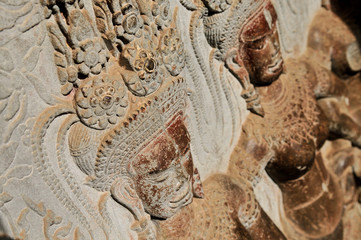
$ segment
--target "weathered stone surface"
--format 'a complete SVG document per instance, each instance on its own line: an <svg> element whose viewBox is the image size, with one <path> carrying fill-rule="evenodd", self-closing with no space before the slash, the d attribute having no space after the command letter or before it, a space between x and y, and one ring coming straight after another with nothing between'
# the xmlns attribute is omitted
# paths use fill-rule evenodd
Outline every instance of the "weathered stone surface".
<svg viewBox="0 0 361 240"><path fill-rule="evenodd" d="M361 216L361 99L359 27L339 6L339 1L241 0L0 0L0 238L23 239L360 239Z"/></svg>

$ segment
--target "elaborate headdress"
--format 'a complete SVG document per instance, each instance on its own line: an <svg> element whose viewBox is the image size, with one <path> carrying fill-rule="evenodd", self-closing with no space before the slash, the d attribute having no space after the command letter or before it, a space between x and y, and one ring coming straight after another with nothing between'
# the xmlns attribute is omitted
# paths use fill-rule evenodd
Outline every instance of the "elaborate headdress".
<svg viewBox="0 0 361 240"><path fill-rule="evenodd" d="M204 19L204 30L207 40L211 46L218 49L224 57L228 50L232 48L236 48L239 41L239 36L242 28L247 22L247 20L251 18L268 0L203 0L208 10L208 15Z"/></svg>
<svg viewBox="0 0 361 240"><path fill-rule="evenodd" d="M207 10L207 14L205 14L203 22L205 35L207 40L210 45L218 50L218 58L226 62L226 65L232 73L239 81L243 88L242 97L246 100L248 109L257 114L263 116L264 114L257 91L251 83L247 72L242 63L240 66L239 63L243 60L237 57L239 46L244 39L241 38L241 33L248 22L261 11L264 13L266 20L269 14L265 8L271 2L268 0L203 0L205 6ZM249 34L252 31L248 29Z"/></svg>
<svg viewBox="0 0 361 240"><path fill-rule="evenodd" d="M94 0L93 5L96 18L96 25L91 19L81 0L42 0L42 4L46 6L46 17L54 16L56 23L48 23L49 35L55 50L54 56L62 89L62 94L66 96L74 94L74 106L81 122L91 128L102 130L114 126L124 117L127 110L133 108L128 101L130 94L139 97L136 102L158 90L164 82L177 78L184 67L185 54L179 32L177 31L175 21L175 12L173 20L169 8L169 0L151 0L148 5L141 0L116 0L112 1L100 0Z"/></svg>
<svg viewBox="0 0 361 240"><path fill-rule="evenodd" d="M108 191L115 179L122 175L127 177L128 173L129 164L135 156L160 134L165 131L166 128L176 115L182 118L186 103L187 96L186 91L186 84L182 77L177 79L164 85L161 90L156 93L152 99L143 104L130 115L128 119L124 119L124 121L109 132L103 139L96 158L95 167L95 175L91 185L95 188L101 191Z"/></svg>

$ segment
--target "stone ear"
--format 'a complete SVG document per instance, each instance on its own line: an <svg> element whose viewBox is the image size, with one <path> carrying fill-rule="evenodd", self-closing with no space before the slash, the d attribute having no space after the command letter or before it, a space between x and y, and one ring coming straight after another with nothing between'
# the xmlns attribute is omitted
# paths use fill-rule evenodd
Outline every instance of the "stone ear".
<svg viewBox="0 0 361 240"><path fill-rule="evenodd" d="M141 199L140 199L135 190L134 184L132 180L126 177L120 177L114 181L110 189L111 195L115 201L127 208L134 216L137 221L138 219L138 221L148 214L145 213L145 212Z"/></svg>
<svg viewBox="0 0 361 240"><path fill-rule="evenodd" d="M145 211L141 200L136 193L133 181L127 177L120 177L114 181L112 185L110 190L112 198L120 204L128 209L133 215L136 221L131 225L131 229L137 232L138 236L138 239L157 239L156 229L149 215L145 213Z"/></svg>
<svg viewBox="0 0 361 240"><path fill-rule="evenodd" d="M228 51L226 55L225 60L226 66L232 74L239 82L243 89L241 96L246 100L247 105L247 109L256 114L263 117L265 113L261 105L257 90L254 87L250 80L249 74L243 62L238 53L238 49L234 48Z"/></svg>
<svg viewBox="0 0 361 240"><path fill-rule="evenodd" d="M247 89L250 84L249 75L243 63L243 60L239 58L238 53L238 51L235 47L227 52L225 59L226 66L229 70L237 79L240 83L244 89Z"/></svg>
<svg viewBox="0 0 361 240"><path fill-rule="evenodd" d="M236 66L240 67L242 66L243 68L243 61L240 63L237 61L242 60L237 58L238 53L237 49L233 48L234 49L231 49L227 52L225 57L225 61L227 68L232 69L236 67Z"/></svg>

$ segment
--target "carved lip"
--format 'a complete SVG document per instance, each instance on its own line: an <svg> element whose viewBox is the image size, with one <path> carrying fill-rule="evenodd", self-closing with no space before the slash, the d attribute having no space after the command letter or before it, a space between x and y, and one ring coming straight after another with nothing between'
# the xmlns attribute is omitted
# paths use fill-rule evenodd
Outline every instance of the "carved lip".
<svg viewBox="0 0 361 240"><path fill-rule="evenodd" d="M275 59L272 64L268 65L268 71L274 73L278 71L282 68L283 60L283 59L280 54L279 52L276 57L273 59Z"/></svg>
<svg viewBox="0 0 361 240"><path fill-rule="evenodd" d="M191 189L192 189L191 186L190 182L185 182L182 187L180 191L178 191L176 196L171 199L169 204L170 208L176 209L177 208L181 208L179 207L185 206L191 203L193 196Z"/></svg>

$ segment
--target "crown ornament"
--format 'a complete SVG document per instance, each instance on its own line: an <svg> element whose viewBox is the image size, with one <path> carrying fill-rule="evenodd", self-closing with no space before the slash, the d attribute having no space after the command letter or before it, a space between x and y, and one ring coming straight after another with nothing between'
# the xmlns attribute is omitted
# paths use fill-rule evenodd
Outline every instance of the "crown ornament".
<svg viewBox="0 0 361 240"><path fill-rule="evenodd" d="M180 74L185 65L185 58L184 47L176 27L176 10L172 19L169 0L151 0L148 5L141 0L116 0L112 1L98 0L93 0L93 7L96 18L94 23L84 6L84 2L80 0L43 0L42 3L45 7L45 16L56 21L49 21L47 25L49 34L54 50L54 58L58 73L61 89L61 93L65 96L73 96L75 110L81 122L87 126L95 129L102 130L115 126L131 106L128 105L130 95L138 97L145 97L157 91L165 81L169 81Z"/></svg>

